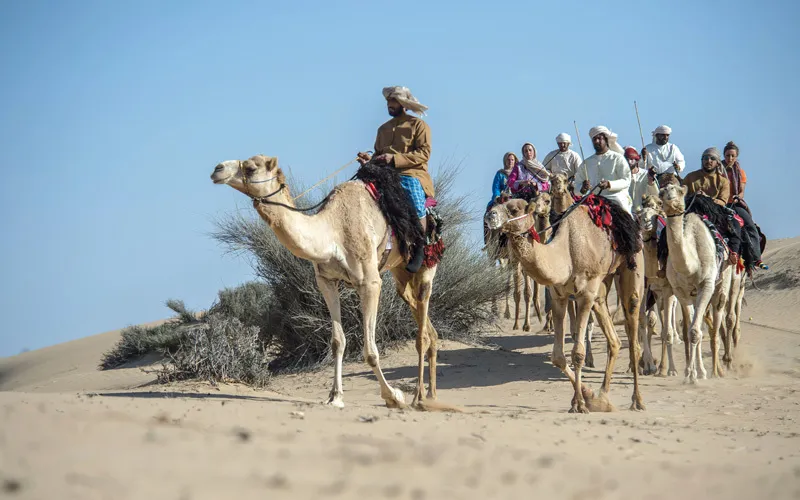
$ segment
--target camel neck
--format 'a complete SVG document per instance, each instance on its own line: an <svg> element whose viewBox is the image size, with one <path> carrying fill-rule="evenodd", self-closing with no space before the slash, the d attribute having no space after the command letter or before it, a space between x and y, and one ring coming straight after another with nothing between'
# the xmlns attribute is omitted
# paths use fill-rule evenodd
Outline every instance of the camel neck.
<svg viewBox="0 0 800 500"><path fill-rule="evenodd" d="M666 219L667 240L669 252L669 258L672 262L672 265L679 274L688 275L690 272L686 255L686 250L684 246L685 215L668 216Z"/></svg>
<svg viewBox="0 0 800 500"><path fill-rule="evenodd" d="M567 221L561 226L554 239L548 244L537 243L525 235L520 236L516 235L510 237L509 242L513 249L516 256L527 273L531 275L537 283L547 286L564 283L568 280L571 272L571 262L569 256L569 252L567 236L570 232Z"/></svg>
<svg viewBox="0 0 800 500"><path fill-rule="evenodd" d="M261 203L255 207L261 217L271 228L280 242L295 256L315 262L323 262L329 260L331 241L320 236L327 234L329 226L321 213L306 215L288 208L276 205ZM269 200L275 202L294 207L294 202L288 194L288 190L284 189Z"/></svg>

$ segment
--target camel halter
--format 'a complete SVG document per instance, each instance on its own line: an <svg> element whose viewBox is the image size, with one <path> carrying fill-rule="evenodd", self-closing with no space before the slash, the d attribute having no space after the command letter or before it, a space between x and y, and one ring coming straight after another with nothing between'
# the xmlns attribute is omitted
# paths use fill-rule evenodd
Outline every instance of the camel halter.
<svg viewBox="0 0 800 500"><path fill-rule="evenodd" d="M256 181L248 180L244 172L241 159L239 160L238 165L245 188L245 194L250 197L254 204L262 204L278 206L297 212L303 212L315 209L327 202L332 194L331 192L320 202L313 206L305 208L298 208L279 202L268 200L282 191L287 186L282 182L276 190L262 197L256 197L250 194L248 187L247 189L248 184L252 184L268 182L277 179L279 176L274 176L270 178Z"/></svg>

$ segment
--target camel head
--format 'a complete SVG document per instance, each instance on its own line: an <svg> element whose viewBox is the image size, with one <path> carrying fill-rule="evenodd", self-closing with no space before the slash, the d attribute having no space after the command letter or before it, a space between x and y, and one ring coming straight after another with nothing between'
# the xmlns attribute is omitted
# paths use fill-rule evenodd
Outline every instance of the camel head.
<svg viewBox="0 0 800 500"><path fill-rule="evenodd" d="M226 184L235 189L252 197L258 198L267 196L279 190L286 182L284 174L278 167L278 161L276 157L270 157L262 155L257 155L245 160L229 160L219 163L211 174L211 178L214 184Z"/></svg>
<svg viewBox="0 0 800 500"><path fill-rule="evenodd" d="M550 216L552 199L550 194L546 192L541 192L537 196L529 206L530 208L532 205L532 211L536 218L548 222Z"/></svg>
<svg viewBox="0 0 800 500"><path fill-rule="evenodd" d="M658 218L663 215L661 208L661 200L652 195L644 195L644 200L642 206L636 211L636 217L642 230L642 236L644 241L650 241L655 239L658 225Z"/></svg>
<svg viewBox="0 0 800 500"><path fill-rule="evenodd" d="M685 197L687 190L686 186L681 186L673 183L669 183L660 189L659 196L663 206L664 212L667 216L678 215L684 211L685 207L684 197Z"/></svg>
<svg viewBox="0 0 800 500"><path fill-rule="evenodd" d="M551 184L551 193L558 195L560 195L568 192L568 188L569 184L568 179L563 173L559 173L553 175L550 180Z"/></svg>
<svg viewBox="0 0 800 500"><path fill-rule="evenodd" d="M495 230L500 229L502 232L521 233L527 230L533 222L531 218L524 216L533 212L534 206L532 201L529 205L525 200L519 199L512 199L502 204L493 206L484 218L490 230ZM520 219L515 218L520 217Z"/></svg>

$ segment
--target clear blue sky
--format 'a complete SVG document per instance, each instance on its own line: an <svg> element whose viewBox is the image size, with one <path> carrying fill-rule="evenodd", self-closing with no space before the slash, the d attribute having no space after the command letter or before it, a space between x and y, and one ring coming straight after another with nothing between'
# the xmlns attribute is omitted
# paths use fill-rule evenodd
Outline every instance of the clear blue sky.
<svg viewBox="0 0 800 500"><path fill-rule="evenodd" d="M108 1L0 2L0 157L3 169L0 197L2 211L0 356L169 316L163 300L180 297L192 308L208 307L221 287L233 286L253 277L247 261L227 255L209 236L212 216L249 206L241 194L211 183L208 176L218 161L261 153L277 156L309 185L348 161L356 151L371 148L377 126L387 119L381 87L406 84L428 106L433 145L432 169L449 157L465 160L458 191L473 194L476 208L488 202L491 180L505 152L532 141L544 157L561 131L574 135L573 120L578 120L585 149L590 147L587 129L601 123L618 133L623 144L641 145L632 102L638 101L646 141L657 124L669 124L691 170L698 168L701 150L733 139L742 147L741 161L748 174L747 198L765 232L771 238L798 236L796 137L800 59L798 2L685 1L661 2L420 2Z"/></svg>

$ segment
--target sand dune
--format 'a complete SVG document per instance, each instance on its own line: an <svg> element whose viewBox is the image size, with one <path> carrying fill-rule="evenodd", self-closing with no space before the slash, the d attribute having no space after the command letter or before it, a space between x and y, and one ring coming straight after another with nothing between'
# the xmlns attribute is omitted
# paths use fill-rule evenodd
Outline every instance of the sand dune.
<svg viewBox="0 0 800 500"><path fill-rule="evenodd" d="M790 277L800 269L800 238L772 241L765 257L778 279L763 273L756 281L763 290L749 288L737 368L725 377L687 386L679 378L641 378L647 412L628 412L632 377L624 374L628 350L621 351L610 396L619 411L607 414L567 415L571 396L570 383L549 363L552 335L510 331L510 324L494 339L496 350L445 342L440 355L439 398L465 408L465 414L437 414L388 410L381 406L375 379L365 364L356 363L345 366L345 410L319 405L329 389L332 370L277 377L266 391L203 384L145 385L153 378L135 367L103 372L96 369L102 353L113 345L120 332L110 332L0 360L0 403L3 407L0 440L0 479L4 493L15 498L417 498L519 498L534 493L569 498L622 498L626 496L749 499L763 495L775 499L800 497L800 338L798 290ZM413 386L416 358L412 344L384 356L387 378L407 393ZM596 369L587 370L586 381L597 390L605 361L605 345L595 342ZM677 346L678 370L683 372L682 346Z"/></svg>

